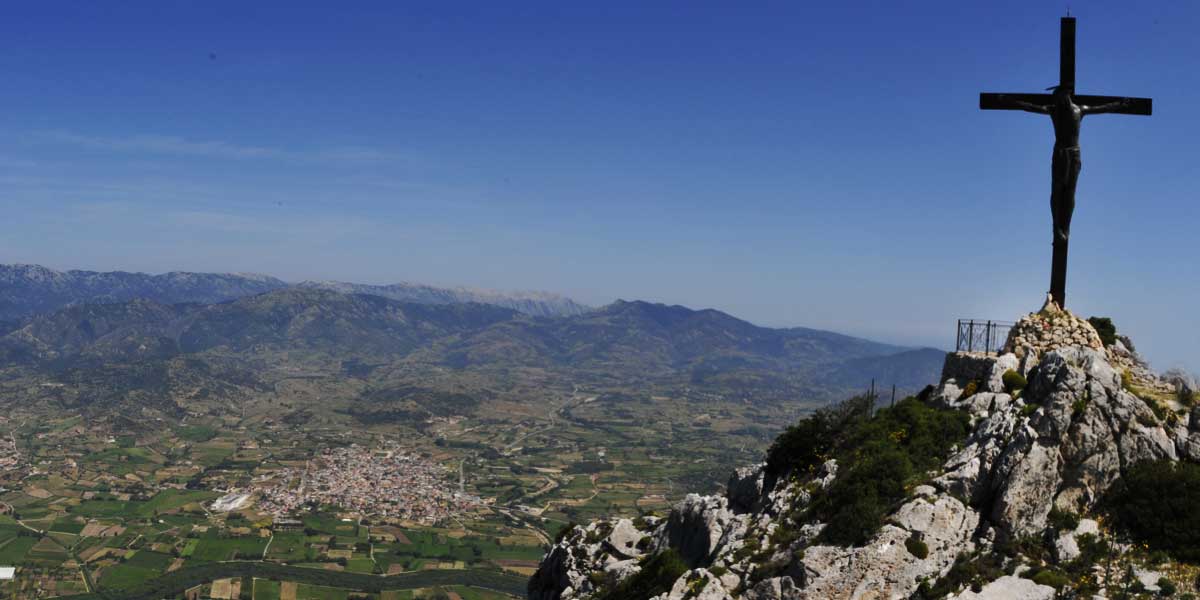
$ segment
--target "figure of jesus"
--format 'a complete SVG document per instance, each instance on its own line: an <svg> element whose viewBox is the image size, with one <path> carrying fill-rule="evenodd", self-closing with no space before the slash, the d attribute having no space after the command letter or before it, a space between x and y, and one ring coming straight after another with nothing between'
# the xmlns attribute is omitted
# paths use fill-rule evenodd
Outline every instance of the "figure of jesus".
<svg viewBox="0 0 1200 600"><path fill-rule="evenodd" d="M1014 105L1026 111L1050 115L1055 133L1055 143L1052 157L1051 206L1055 242L1066 242L1069 238L1070 224L1075 205L1075 190L1081 166L1079 139L1082 117L1091 114L1118 112L1129 107L1132 100L1123 98L1098 106L1079 105L1075 103L1072 89L1064 86L1055 86L1048 104L1037 104L1017 99L1010 100Z"/></svg>

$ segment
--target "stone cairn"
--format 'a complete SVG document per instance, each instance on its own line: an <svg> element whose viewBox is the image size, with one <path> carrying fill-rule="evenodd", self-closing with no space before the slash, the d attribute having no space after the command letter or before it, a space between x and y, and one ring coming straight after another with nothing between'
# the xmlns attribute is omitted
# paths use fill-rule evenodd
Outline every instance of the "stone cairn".
<svg viewBox="0 0 1200 600"><path fill-rule="evenodd" d="M1036 362L1046 353L1063 347L1082 346L1105 352L1112 365L1122 371L1128 373L1132 383L1143 388L1166 393L1173 391L1174 386L1160 379L1134 350L1127 338L1121 338L1112 346L1106 348L1095 328L1086 320L1057 305L1048 293L1045 303L1039 311L1022 317L1010 331L1003 352L1013 353L1026 368Z"/></svg>
<svg viewBox="0 0 1200 600"><path fill-rule="evenodd" d="M1081 346L1104 351L1104 345L1097 331L1089 322L1058 306L1048 293L1044 306L1040 311L1023 316L1011 329L1004 348L1005 353L1012 353L1023 360L1028 356L1035 358L1055 349L1070 346Z"/></svg>

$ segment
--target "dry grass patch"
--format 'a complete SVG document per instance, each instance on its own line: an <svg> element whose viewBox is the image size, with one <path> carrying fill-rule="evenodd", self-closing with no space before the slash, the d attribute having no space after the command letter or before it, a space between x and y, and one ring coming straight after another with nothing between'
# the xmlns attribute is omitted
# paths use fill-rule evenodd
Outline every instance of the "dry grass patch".
<svg viewBox="0 0 1200 600"><path fill-rule="evenodd" d="M280 600L297 600L297 593L298 583L290 581L281 582L280 595Z"/></svg>
<svg viewBox="0 0 1200 600"><path fill-rule="evenodd" d="M212 583L210 594L211 597L218 600L229 600L236 597L232 595L232 579L218 579Z"/></svg>

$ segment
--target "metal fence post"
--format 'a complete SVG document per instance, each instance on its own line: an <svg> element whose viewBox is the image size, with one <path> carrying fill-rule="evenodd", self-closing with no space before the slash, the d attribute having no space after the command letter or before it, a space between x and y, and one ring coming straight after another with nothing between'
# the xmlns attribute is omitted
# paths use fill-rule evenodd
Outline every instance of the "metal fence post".
<svg viewBox="0 0 1200 600"><path fill-rule="evenodd" d="M982 352L986 355L994 353L999 354L1002 349L1002 346L1015 323L1000 321L988 320L977 322L973 319L960 319L956 323L956 337L955 352L963 352L974 353L977 339L980 343Z"/></svg>

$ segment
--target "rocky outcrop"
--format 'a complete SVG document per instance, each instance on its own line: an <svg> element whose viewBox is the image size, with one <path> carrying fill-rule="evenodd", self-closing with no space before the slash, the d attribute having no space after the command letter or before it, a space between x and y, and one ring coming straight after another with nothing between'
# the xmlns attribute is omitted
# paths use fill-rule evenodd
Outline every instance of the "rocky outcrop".
<svg viewBox="0 0 1200 600"><path fill-rule="evenodd" d="M650 529L658 524L658 519L651 517L638 521L646 530L640 530L633 520L626 519L594 522L584 527L577 526L566 534L543 559L541 565L529 583L529 597L533 600L555 600L559 598L581 598L595 590L598 582L609 578L620 580L639 571L638 559L651 549Z"/></svg>
<svg viewBox="0 0 1200 600"><path fill-rule="evenodd" d="M670 547L676 549L684 561L691 566L711 564L721 550L744 535L747 524L745 520L737 517L727 506L727 498L690 494L672 510L664 526L659 529L656 541L658 547Z"/></svg>
<svg viewBox="0 0 1200 600"><path fill-rule="evenodd" d="M820 535L825 523L788 521L809 514L804 507L838 478L838 464L831 460L813 473L766 477L764 465L740 469L731 476L725 496L687 496L664 519L647 527L641 547L647 555L673 548L691 569L656 600L744 598L753 600L888 599L911 597L921 587L944 578L959 557L991 553L999 542L1045 538L1055 560L1070 562L1081 555L1080 540L1100 533L1098 522L1083 518L1074 531L1058 532L1050 522L1051 512L1087 514L1126 469L1138 462L1200 455L1200 422L1131 393L1108 352L1089 344L1046 349L1035 362L1021 360L1015 353L993 356L954 354L947 357L941 383L924 397L926 402L968 413L972 430L938 470L893 509L883 526L862 546L845 547L822 544ZM578 527L549 553L529 586L531 599L587 598L605 578L638 572L638 558L599 541L621 529L629 540L629 521ZM948 596L961 599L1054 598L1056 589L1019 576L1020 557L1008 558L1008 570L970 588L961 584ZM1026 373L1026 386L1006 389L1004 374L1010 370ZM782 538L775 535L786 522L790 533Z"/></svg>
<svg viewBox="0 0 1200 600"><path fill-rule="evenodd" d="M951 567L958 553L974 551L973 533L979 525L980 515L956 499L926 486L917 490L915 498L901 506L870 543L862 547L809 546L797 563L803 569L802 588L792 597L813 600L831 598L879 598L908 597L921 580L938 577ZM928 548L928 556L916 557L906 546L906 540L914 537L920 539Z"/></svg>
<svg viewBox="0 0 1200 600"><path fill-rule="evenodd" d="M729 508L737 513L754 512L761 508L764 482L764 472L765 462L754 466L739 468L731 475L726 487Z"/></svg>
<svg viewBox="0 0 1200 600"><path fill-rule="evenodd" d="M1174 373L1169 372L1160 377L1151 369L1149 365L1137 352L1129 338L1125 336L1117 336L1116 341L1107 348L1110 362L1117 371L1126 374L1131 384L1145 390L1162 394L1171 394L1181 390L1194 389L1194 383L1191 377L1178 372Z"/></svg>
<svg viewBox="0 0 1200 600"><path fill-rule="evenodd" d="M1112 367L1103 351L1081 347L1066 347L1047 353L1032 373L1028 388L1016 399L1004 393L984 392L966 398L953 382L976 374L976 369L964 375L950 370L943 375L947 382L933 398L944 405L966 409L979 421L965 447L945 464L949 470L934 480L936 484L983 504L991 522L1004 533L1021 536L1042 531L1052 506L1076 513L1088 510L1128 465L1143 461L1177 457L1177 446L1187 440L1179 438L1177 428L1163 426L1148 403L1122 388L1121 376ZM1013 356L979 359L1001 365L1012 364Z"/></svg>

